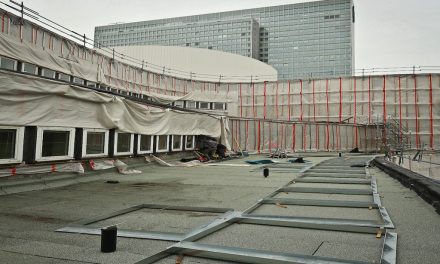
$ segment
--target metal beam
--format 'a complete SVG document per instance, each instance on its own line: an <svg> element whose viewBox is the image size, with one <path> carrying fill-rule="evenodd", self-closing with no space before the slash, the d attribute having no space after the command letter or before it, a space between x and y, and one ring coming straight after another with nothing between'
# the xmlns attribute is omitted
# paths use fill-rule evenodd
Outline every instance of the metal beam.
<svg viewBox="0 0 440 264"><path fill-rule="evenodd" d="M250 215L242 215L237 222L242 223L278 226L298 228L326 230L360 233L376 234L379 228L385 228L384 224L378 221L347 219L318 218L304 217L277 216L275 215Z"/></svg>
<svg viewBox="0 0 440 264"><path fill-rule="evenodd" d="M165 250L153 255L146 258L137 262L134 263L137 264L151 264L155 263L160 260L165 258L178 252L179 250L179 248L172 246Z"/></svg>
<svg viewBox="0 0 440 264"><path fill-rule="evenodd" d="M261 204L271 204L294 205L314 206L331 207L338 207L359 208L372 208L377 209L378 205L372 202L352 201L328 200L301 199L281 198L266 198L261 200Z"/></svg>
<svg viewBox="0 0 440 264"><path fill-rule="evenodd" d="M217 219L209 225L222 221L235 211L229 208L202 207L184 206L176 206L152 204L141 204L124 209L105 215L73 223L66 227L56 230L57 232L76 233L95 235L101 235L100 231L100 227L92 227L88 225L122 215L143 209L152 209L164 211L177 211L200 212L205 212L219 214L225 214L223 215L219 215ZM118 237L124 237L144 239L149 239L171 241L180 241L187 236L183 233L155 232L138 230L118 229ZM197 227L193 230L200 230L207 227L203 226L201 227Z"/></svg>
<svg viewBox="0 0 440 264"><path fill-rule="evenodd" d="M299 187L284 187L280 189L280 192L289 192L310 193L316 193L337 194L342 194L361 195L370 195L373 193L372 190L360 189L348 189L328 188L319 188Z"/></svg>
<svg viewBox="0 0 440 264"><path fill-rule="evenodd" d="M276 253L269 251L250 249L229 247L212 245L189 242L182 242L173 245L167 253L172 252L179 255L185 255L204 258L242 263L259 264L276 264L299 263L322 264L346 264L350 263L355 264L365 264L367 263L353 260L345 260L341 259L320 257L307 255L294 254L280 253ZM157 261L159 256L155 255L151 257L138 262L135 264L146 264L155 263L150 260Z"/></svg>
<svg viewBox="0 0 440 264"><path fill-rule="evenodd" d="M385 227L390 228L394 228L394 225L385 207L382 206L379 194L377 193L373 193L373 199L374 203L378 205L379 212L385 224Z"/></svg>
<svg viewBox="0 0 440 264"><path fill-rule="evenodd" d="M327 178L321 179L316 179L316 177L314 177L308 178L306 174L305 177L301 178L295 179L295 182L312 183L325 183L344 184L371 184L371 182L370 180L360 179L345 179L347 178L340 179L336 178L336 179Z"/></svg>
<svg viewBox="0 0 440 264"><path fill-rule="evenodd" d="M185 234L165 232L156 232L148 231L150 232L142 231L136 231L124 229L117 229L117 236L120 237L130 238L145 239L159 240L168 241L172 241L177 242L182 240ZM56 232L73 233L85 234L92 235L101 235L101 228L82 226L69 226L56 230Z"/></svg>
<svg viewBox="0 0 440 264"><path fill-rule="evenodd" d="M310 177L319 177L338 178L355 178L366 179L366 174L353 174L335 173L320 173L312 172L308 172L303 175Z"/></svg>
<svg viewBox="0 0 440 264"><path fill-rule="evenodd" d="M237 212L233 211L235 212L230 212L225 214L224 216L217 219L202 228L196 229L187 233L181 241L195 241L206 236L227 226L235 222L237 218L237 217L241 216L242 212Z"/></svg>
<svg viewBox="0 0 440 264"><path fill-rule="evenodd" d="M343 173L363 173L365 172L363 168L359 169L360 170L355 170L347 168L343 169L342 168L338 169L331 168L327 168L315 167L317 168L310 169L309 172L325 172L332 173L330 172Z"/></svg>
<svg viewBox="0 0 440 264"><path fill-rule="evenodd" d="M341 178L358 179L367 179L369 178L365 175L360 175L360 174L355 176L351 174L350 175L338 174L326 174L322 173L320 174L318 173L308 172L304 174L304 176L309 177L318 177L333 178L338 179L336 178Z"/></svg>
<svg viewBox="0 0 440 264"><path fill-rule="evenodd" d="M397 233L390 232L386 232L381 256L381 264L394 264L396 263L397 253Z"/></svg>
<svg viewBox="0 0 440 264"><path fill-rule="evenodd" d="M351 167L351 165L357 164L359 163L350 164L352 163L343 163L340 162L336 163L322 163L318 166L316 167L335 168L362 168L360 167Z"/></svg>
<svg viewBox="0 0 440 264"><path fill-rule="evenodd" d="M375 177L371 177L371 188L373 192L374 193L378 194L377 193L377 184L376 179Z"/></svg>

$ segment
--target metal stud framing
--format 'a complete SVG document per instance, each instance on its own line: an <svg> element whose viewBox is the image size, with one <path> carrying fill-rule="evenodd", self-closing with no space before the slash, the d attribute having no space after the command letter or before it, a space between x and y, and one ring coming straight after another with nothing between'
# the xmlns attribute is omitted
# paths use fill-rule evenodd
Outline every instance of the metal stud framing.
<svg viewBox="0 0 440 264"><path fill-rule="evenodd" d="M235 223L311 229L374 234L384 233L382 250L381 263L388 264L396 264L397 234L388 231L389 228L395 228L386 210L381 203L375 178L371 177L367 169L354 169L348 170L350 164L360 164L355 161L347 162L338 157L333 164L326 161L319 164L307 166L300 170L299 177L291 181L269 194L247 209L243 213L221 208L191 207L152 205L141 205L129 208L101 217L76 223L68 227L56 231L65 232L98 234L99 230L86 226L90 224L144 208L154 209L222 213L223 215L206 225L191 231L186 234L158 232L149 232L125 230L118 230L118 236L165 240L179 242L162 251L136 263L141 264L148 264L156 262L171 255L185 255L243 263L272 264L301 263L321 263L332 264L355 263L366 263L358 261L293 254L277 253L269 251L201 244L196 241ZM304 217L251 214L259 207L266 204L274 204L327 207L362 208L378 210L382 218L382 221ZM273 198L281 192L316 193L354 195L371 195L373 202L329 200L278 198ZM357 189L331 188L331 184L345 184L370 185L371 189ZM298 182L312 184L327 183L330 188L296 187L288 187L292 184ZM331 173L320 173L326 169L330 169ZM345 173L339 173L335 170L345 171ZM368 165L368 161L364 164Z"/></svg>
<svg viewBox="0 0 440 264"><path fill-rule="evenodd" d="M218 246L189 242L180 242L170 247L166 250L136 263L137 264L151 264L172 254L194 256L218 260L231 261L240 263L259 264L275 264L298 263L327 264L346 264L350 263L355 264L366 264L367 262L354 261L304 255L294 254L276 253L269 251L258 250Z"/></svg>
<svg viewBox="0 0 440 264"><path fill-rule="evenodd" d="M133 212L143 209L155 209L165 211L179 211L200 212L204 212L221 214L220 219L228 216L234 210L227 208L199 207L183 206L156 205L154 204L141 204L98 217L79 221L68 226L56 230L57 232L76 233L94 235L101 235L101 228L89 226L88 225ZM119 229L117 233L118 237L145 239L172 241L178 242L185 238L186 234L182 233L160 232L144 231L123 229Z"/></svg>

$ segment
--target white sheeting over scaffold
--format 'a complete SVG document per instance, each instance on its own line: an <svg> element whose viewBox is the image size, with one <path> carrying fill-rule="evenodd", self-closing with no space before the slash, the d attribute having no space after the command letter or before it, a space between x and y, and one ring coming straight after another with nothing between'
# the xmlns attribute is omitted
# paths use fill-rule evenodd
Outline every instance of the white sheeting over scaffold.
<svg viewBox="0 0 440 264"><path fill-rule="evenodd" d="M111 52L104 54L92 49L88 49L27 21L20 25L10 22L18 17L5 12L5 28L0 35L0 55L13 58L110 86L123 91L140 93L154 99L156 102L167 103L177 100L193 100L209 102L228 102L228 115L236 117L227 124L222 122L225 131L230 125L232 133L228 136L235 148L254 150L268 149L280 147L293 150L342 150L357 147L371 149L386 145L393 135L379 133L373 126L395 121L406 135L397 139L411 148L423 148L440 149L440 74L418 74L371 76L250 83L239 83L203 82L179 78L151 72L146 68L137 67L123 62L123 58L113 58ZM105 102L106 107L116 104L123 108L109 110L112 117L108 119L105 112L97 125L103 127L117 127L121 129L133 129L137 114L127 118L120 117L128 109L138 109L125 100ZM70 112L93 117L84 127L94 127L97 116L87 112L82 114L77 108ZM66 93L67 98L53 96L51 102L56 108L58 102L68 102L70 94ZM197 133L206 128L187 125L188 130L194 129ZM15 109L27 116L32 109ZM171 131L171 129L149 129L149 132ZM44 117L35 116L33 122L44 121ZM13 123L10 118L4 117L1 122ZM191 123L191 118L187 119L178 120L186 124ZM54 118L61 121L57 116L68 115L60 111ZM147 111L141 107L139 113ZM164 113L162 118L169 118ZM81 104L85 104L89 101L85 100ZM22 93L28 94L23 88ZM78 105L72 102L72 107ZM239 119L253 119L253 121Z"/></svg>
<svg viewBox="0 0 440 264"><path fill-rule="evenodd" d="M178 135L208 135L213 137L226 139L225 134L227 129L222 118L202 114L181 112L167 109L162 109L141 104L119 97L93 91L89 89L74 86L56 81L41 79L41 78L3 71L0 71L0 124L4 125L27 126L49 126L116 129L126 132L153 135L173 134Z"/></svg>

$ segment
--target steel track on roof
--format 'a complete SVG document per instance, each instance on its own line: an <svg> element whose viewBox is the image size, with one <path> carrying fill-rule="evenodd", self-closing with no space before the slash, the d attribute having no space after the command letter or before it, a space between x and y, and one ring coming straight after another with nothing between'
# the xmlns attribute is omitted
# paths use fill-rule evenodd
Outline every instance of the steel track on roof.
<svg viewBox="0 0 440 264"><path fill-rule="evenodd" d="M100 235L100 229L87 225L146 208L151 209L217 213L221 215L211 222L196 228L184 234L179 233L155 232L122 229L118 230L118 236L123 237L143 239L153 239L178 242L163 251L137 262L139 264L149 264L173 255L183 255L243 263L277 264L294 263L324 263L329 264L362 263L366 262L343 259L321 257L291 253L283 253L261 250L213 245L207 245L196 241L234 224L247 224L307 229L370 234L382 239L382 251L380 263L391 264L396 264L397 240L397 234L389 231L394 226L387 211L382 205L377 189L376 179L370 176L369 171L365 168L355 174L344 174L344 177L335 177L334 172L328 173L319 173L319 180L312 169L324 171L329 167L328 162L307 166L301 170L298 178L294 179L272 192L244 211L240 212L225 208L179 206L172 206L148 204L143 204L120 210L110 214L91 219L81 221L57 230L59 232L78 233L96 235ZM262 215L252 213L262 205L288 206L293 205L338 208L363 208L367 210L378 210L381 217L381 221L366 220L325 218L271 215ZM362 195L371 195L372 201L275 198L274 196L283 192L307 193L311 194ZM331 188L331 184L345 184L370 185L370 189ZM327 183L329 188L307 187L287 187L297 182L312 184ZM339 169L350 168L348 162L344 167L344 161L336 159ZM368 165L370 160L364 164Z"/></svg>

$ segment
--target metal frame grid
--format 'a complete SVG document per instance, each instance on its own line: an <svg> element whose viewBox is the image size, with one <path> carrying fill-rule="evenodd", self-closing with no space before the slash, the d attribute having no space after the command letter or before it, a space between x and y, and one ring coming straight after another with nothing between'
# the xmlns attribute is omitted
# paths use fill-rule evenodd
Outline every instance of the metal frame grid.
<svg viewBox="0 0 440 264"><path fill-rule="evenodd" d="M325 228L316 228L320 226L312 223L318 219L312 220L308 223L304 221L296 222L290 220L284 221L281 219L272 219L269 217L259 217L245 216L238 212L234 212L227 217L223 218L200 230L187 235L183 240L169 247L165 250L135 263L138 264L151 264L172 255L184 255L244 263L278 264L295 263L327 263L325 264L366 263L364 262L334 258L319 257L307 255L279 253L275 253L270 251L212 245L194 242L199 239L235 223L240 223L288 227L331 230L336 231L344 231L360 233L378 234L377 228L357 227L351 230L347 229L341 230L334 228L329 229ZM395 263L397 240L397 234L388 232L389 231L380 228L380 232L384 231L383 244L382 248L381 263L387 263L391 264ZM330 222L325 222L323 226L329 226Z"/></svg>
<svg viewBox="0 0 440 264"><path fill-rule="evenodd" d="M364 173L361 179L334 179L333 175L324 181L304 181L309 175L308 171L320 166L323 162L304 168L297 178L293 180L271 193L243 212L243 216L247 217L268 218L274 221L282 222L291 226L300 227L307 226L319 229L345 231L352 232L357 229L360 232L371 232L382 228L395 228L388 213L381 203L380 198L377 192L377 186L376 179L370 175L366 168L363 168ZM250 214L263 204L288 205L294 205L332 207L359 208L373 209L378 210L381 217L381 222L375 221L348 219L333 219L301 217ZM274 198L279 192L317 193L334 194L359 195L372 195L374 202L346 201L336 201L308 199ZM366 184L371 186L371 190L361 189L321 188L303 187L286 187L297 182L320 183L352 184L353 180L355 184Z"/></svg>
<svg viewBox="0 0 440 264"><path fill-rule="evenodd" d="M215 213L222 214L218 217L224 217L235 210L228 208L201 207L183 206L156 205L154 204L140 204L105 215L90 219L83 220L73 223L70 225L56 230L56 232L75 233L94 235L101 235L101 228L88 226L88 225L133 212L143 209L155 209L164 211L178 211L201 212ZM118 229L117 236L120 237L146 239L160 240L177 242L182 240L185 236L185 233L160 232L123 229Z"/></svg>
<svg viewBox="0 0 440 264"><path fill-rule="evenodd" d="M203 212L224 213L222 215L207 225L194 229L186 234L122 230L118 230L118 236L125 237L132 237L146 239L158 239L178 242L163 251L137 262L137 264L149 264L173 255L184 255L243 263L274 264L297 263L325 263L329 264L360 263L366 263L360 261L295 254L277 253L270 251L212 245L194 242L200 239L233 224L250 224L335 231L373 234L377 237L383 239L382 253L380 263L391 264L396 264L397 234L387 230L394 227L386 210L381 203L375 178L370 176L366 168L362 178L353 180L347 179L340 179L333 181L325 181L325 183L343 183L352 184L352 180L359 184L370 184L372 190L358 189L341 189L319 188L291 187L286 186L310 176L306 172L320 163L304 167L300 172L299 178L291 181L268 195L243 212L238 212L231 209L202 207L150 205L140 205L129 208L101 217L79 222L73 225L56 231L63 232L95 234L99 229L91 231L86 225L145 208L167 210L177 210ZM265 204L300 205L330 207L361 208L378 209L382 218L382 222L364 220L298 217L271 215L256 215L250 213ZM284 191L358 195L372 195L373 202L303 199L273 198L277 194ZM342 170L344 166L340 166Z"/></svg>

